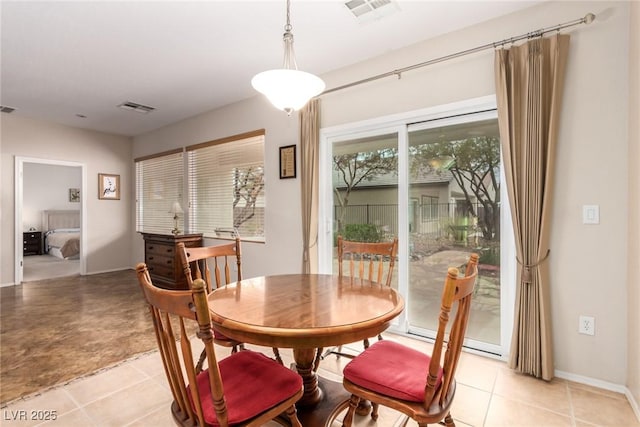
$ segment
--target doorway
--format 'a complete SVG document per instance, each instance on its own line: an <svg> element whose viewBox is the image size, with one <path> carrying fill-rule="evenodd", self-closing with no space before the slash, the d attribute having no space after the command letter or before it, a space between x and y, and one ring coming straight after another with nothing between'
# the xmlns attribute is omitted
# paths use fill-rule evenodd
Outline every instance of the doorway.
<svg viewBox="0 0 640 427"><path fill-rule="evenodd" d="M85 199L86 177L85 167L82 163L37 158L15 157L15 285L26 281L80 274L86 274L85 256L86 252L86 203ZM69 212L78 219L73 225L74 229L65 229L64 233L74 233L79 243L79 250L74 255L63 257L48 253L47 238L51 235L45 220L49 212Z"/></svg>

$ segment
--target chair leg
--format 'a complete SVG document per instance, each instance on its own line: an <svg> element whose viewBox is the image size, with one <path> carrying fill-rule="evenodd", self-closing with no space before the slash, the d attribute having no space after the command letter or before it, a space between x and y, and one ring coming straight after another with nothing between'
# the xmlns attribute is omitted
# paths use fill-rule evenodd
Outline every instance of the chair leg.
<svg viewBox="0 0 640 427"><path fill-rule="evenodd" d="M378 417L378 413L379 405L380 404L371 402L372 408L371 413L371 417L373 421L377 421Z"/></svg>
<svg viewBox="0 0 640 427"><path fill-rule="evenodd" d="M445 417L443 421L444 421L444 425L448 427L455 427L455 424L452 417L451 416L449 411Z"/></svg>
<svg viewBox="0 0 640 427"><path fill-rule="evenodd" d="M295 405L293 405L287 409L286 413L290 421L291 426L294 427L302 427L302 426L296 414L296 409Z"/></svg>
<svg viewBox="0 0 640 427"><path fill-rule="evenodd" d="M313 367L313 372L317 372L320 362L323 358L322 351L323 353L323 348L318 348L316 351L316 356L314 360Z"/></svg>
<svg viewBox="0 0 640 427"><path fill-rule="evenodd" d="M360 401L360 397L356 396L357 395L352 395L349 401L349 405L348 410L344 417L343 422L343 427L352 427L354 415Z"/></svg>
<svg viewBox="0 0 640 427"><path fill-rule="evenodd" d="M275 347L272 348L274 354L275 360L281 365L283 365L283 362L279 352L279 349Z"/></svg>
<svg viewBox="0 0 640 427"><path fill-rule="evenodd" d="M195 372L196 370L196 374L199 374L203 369L203 365L206 358L206 351L207 350L203 349L196 365Z"/></svg>

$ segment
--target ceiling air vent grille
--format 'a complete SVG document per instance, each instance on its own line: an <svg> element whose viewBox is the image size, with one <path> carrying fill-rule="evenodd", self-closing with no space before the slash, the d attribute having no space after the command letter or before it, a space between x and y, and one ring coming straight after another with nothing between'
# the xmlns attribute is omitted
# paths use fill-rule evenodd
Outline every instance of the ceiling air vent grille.
<svg viewBox="0 0 640 427"><path fill-rule="evenodd" d="M382 18L400 10L398 5L395 0L349 0L344 3L345 5L357 19L359 22L366 22Z"/></svg>
<svg viewBox="0 0 640 427"><path fill-rule="evenodd" d="M15 111L15 108L7 106L0 106L0 112L9 114Z"/></svg>
<svg viewBox="0 0 640 427"><path fill-rule="evenodd" d="M144 105L133 102L128 101L123 103L117 106L120 108L124 110L133 111L143 114L147 114L155 110L157 108L153 107Z"/></svg>

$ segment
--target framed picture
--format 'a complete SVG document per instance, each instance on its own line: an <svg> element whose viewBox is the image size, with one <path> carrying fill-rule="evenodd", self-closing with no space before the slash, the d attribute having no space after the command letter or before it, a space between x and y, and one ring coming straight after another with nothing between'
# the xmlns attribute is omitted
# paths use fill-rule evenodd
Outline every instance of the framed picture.
<svg viewBox="0 0 640 427"><path fill-rule="evenodd" d="M80 189L78 188L69 188L69 202L80 202Z"/></svg>
<svg viewBox="0 0 640 427"><path fill-rule="evenodd" d="M280 171L280 179L292 178L296 178L296 145L291 145L287 146L279 147L280 153L279 161Z"/></svg>
<svg viewBox="0 0 640 427"><path fill-rule="evenodd" d="M108 200L120 200L120 175L110 174L106 174L98 173L98 180L99 189L98 197L99 199Z"/></svg>

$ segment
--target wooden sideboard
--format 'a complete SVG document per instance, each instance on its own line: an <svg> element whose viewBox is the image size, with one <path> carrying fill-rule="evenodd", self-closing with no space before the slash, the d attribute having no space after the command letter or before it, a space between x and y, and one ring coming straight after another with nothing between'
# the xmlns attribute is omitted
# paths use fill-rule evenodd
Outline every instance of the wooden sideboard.
<svg viewBox="0 0 640 427"><path fill-rule="evenodd" d="M169 289L188 289L188 287L176 248L178 243L181 242L187 247L192 247L203 246L203 239L202 234L169 235L142 233L145 243L145 262L148 268L153 284L159 287Z"/></svg>

